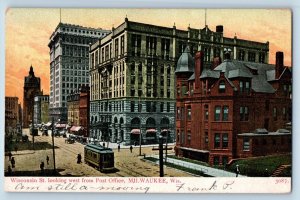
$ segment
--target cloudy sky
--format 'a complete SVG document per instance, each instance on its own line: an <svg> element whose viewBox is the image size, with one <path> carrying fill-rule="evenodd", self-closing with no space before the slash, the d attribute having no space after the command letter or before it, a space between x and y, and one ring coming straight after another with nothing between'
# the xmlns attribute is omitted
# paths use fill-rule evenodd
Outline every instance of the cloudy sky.
<svg viewBox="0 0 300 200"><path fill-rule="evenodd" d="M36 76L40 77L42 83L41 87L45 94L49 94L49 49L47 45L51 34L54 31L60 20L60 9L29 9L11 8L6 11L5 39L6 53L5 96L18 96L20 102L23 102L23 95L24 77L28 75L30 66L32 65ZM215 31L215 25L224 25L224 36L228 37L232 37L236 34L238 38L263 42L270 41L270 63L275 63L275 51L283 51L285 58L285 65L290 66L292 61L291 55L291 14L290 10L282 9L237 9L233 10L229 9L207 9L207 24L211 30ZM126 15L130 21L135 21L169 27L172 27L175 21L176 28L186 30L189 25L193 28L203 28L205 24L205 11L201 9L109 9L61 9L61 22L75 24L89 27L100 28L111 30L112 26L116 27L123 22Z"/></svg>

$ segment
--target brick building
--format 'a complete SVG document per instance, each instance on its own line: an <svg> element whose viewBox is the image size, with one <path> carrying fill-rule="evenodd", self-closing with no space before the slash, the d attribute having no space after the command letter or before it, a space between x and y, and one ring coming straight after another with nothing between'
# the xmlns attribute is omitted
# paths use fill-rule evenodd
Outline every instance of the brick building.
<svg viewBox="0 0 300 200"><path fill-rule="evenodd" d="M220 57L216 57L211 66L207 67L203 62L205 54L202 52L197 52L194 60L187 47L185 51L178 61L176 71L176 136L176 154L207 162L216 165L224 165L231 159L240 157L255 156L266 154L271 154L291 151L291 133L286 130L277 131L285 126L291 119L291 81L292 77L290 68L284 66L283 52L276 52L276 65L235 60L230 59L230 48L226 53L223 63ZM282 148L273 148L275 144L281 144ZM262 128L267 130L262 132L254 130L261 130Z"/></svg>
<svg viewBox="0 0 300 200"><path fill-rule="evenodd" d="M71 128L70 127L70 132L88 137L89 135L89 95L89 86L85 85L82 85L79 89L75 90L67 96L67 100L68 120L68 124Z"/></svg>
<svg viewBox="0 0 300 200"><path fill-rule="evenodd" d="M17 128L17 123L18 125L21 121L20 120L19 113L20 115L19 110L18 97L5 97L5 129L6 131L8 127L15 128Z"/></svg>
<svg viewBox="0 0 300 200"><path fill-rule="evenodd" d="M98 139L108 139L112 141L123 141L127 144L138 142L141 133L142 143L157 143L158 135L162 132L169 132L169 141L174 141L175 137L175 96L174 92L175 78L174 74L176 66L176 62L188 43L191 47L192 51L203 50L205 53L205 62L210 63L211 59L216 56L223 56L223 47L232 47L235 58L241 60L250 60L254 62L268 63L269 42L263 43L244 40L236 38L223 37L223 26L217 26L215 32L211 30L206 26L203 28L193 28L189 27L185 30L176 29L175 23L173 27L166 27L130 21L125 17L125 21L117 27L112 29L112 32L105 37L90 46L90 72L91 106L90 110L91 132Z"/></svg>
<svg viewBox="0 0 300 200"><path fill-rule="evenodd" d="M79 102L79 118L80 126L84 127L83 128L82 132L85 137L89 136L89 125L90 101L90 93L89 86L85 85L84 85L80 87Z"/></svg>

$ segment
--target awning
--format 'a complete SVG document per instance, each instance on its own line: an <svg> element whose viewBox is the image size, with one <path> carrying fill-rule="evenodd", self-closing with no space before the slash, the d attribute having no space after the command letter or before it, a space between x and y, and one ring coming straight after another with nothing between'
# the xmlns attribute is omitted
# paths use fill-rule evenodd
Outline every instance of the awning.
<svg viewBox="0 0 300 200"><path fill-rule="evenodd" d="M140 134L140 129L132 129L131 132L131 134Z"/></svg>
<svg viewBox="0 0 300 200"><path fill-rule="evenodd" d="M156 133L157 132L156 129L148 129L147 128L146 133Z"/></svg>
<svg viewBox="0 0 300 200"><path fill-rule="evenodd" d="M167 129L162 129L161 132L169 132L171 130Z"/></svg>
<svg viewBox="0 0 300 200"><path fill-rule="evenodd" d="M70 130L71 131L75 132L79 131L82 127L80 126L72 126Z"/></svg>
<svg viewBox="0 0 300 200"><path fill-rule="evenodd" d="M56 124L56 126L54 127L59 128L65 128L66 126L66 124Z"/></svg>
<svg viewBox="0 0 300 200"><path fill-rule="evenodd" d="M201 153L210 153L208 152L210 151L197 149L184 147L178 147L183 150L198 152Z"/></svg>
<svg viewBox="0 0 300 200"><path fill-rule="evenodd" d="M51 122L48 122L48 123L44 125L48 127L51 126L52 123Z"/></svg>

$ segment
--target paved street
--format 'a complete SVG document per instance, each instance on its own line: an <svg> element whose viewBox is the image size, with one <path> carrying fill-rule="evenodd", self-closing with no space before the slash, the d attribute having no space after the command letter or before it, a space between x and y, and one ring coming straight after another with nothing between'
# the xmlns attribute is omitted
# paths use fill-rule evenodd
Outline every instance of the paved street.
<svg viewBox="0 0 300 200"><path fill-rule="evenodd" d="M112 147L115 153L115 167L119 170L118 172L105 174L83 163L79 164L76 163L77 159L77 154L80 153L84 156L84 145L76 142L73 144L69 144L65 143L65 138L61 137L54 137L55 143L56 168L60 175L65 176L106 176L127 177L132 176L136 177L141 176L146 177L159 176L159 166L152 163L143 161L139 157L139 146L134 147L133 152L130 153L129 147L122 146L119 153L115 144L109 144L109 147ZM35 150L20 149L17 151L11 151L16 161L16 166L13 170L13 172L18 173L23 172L24 174L29 173L36 175L40 175L40 164L42 160L45 164L45 171L53 169L52 145L52 138L50 133L49 136L41 136L41 131L38 136L35 137ZM182 177L188 177L192 175L170 168L165 168L165 176ZM150 155L151 154L158 154L158 151L152 151L152 146L142 147L142 154ZM10 166L8 155L5 158L5 170L7 170L9 164ZM30 136L28 145L32 145L32 139L27 129L23 132ZM50 158L49 165L47 164L46 159L47 154Z"/></svg>

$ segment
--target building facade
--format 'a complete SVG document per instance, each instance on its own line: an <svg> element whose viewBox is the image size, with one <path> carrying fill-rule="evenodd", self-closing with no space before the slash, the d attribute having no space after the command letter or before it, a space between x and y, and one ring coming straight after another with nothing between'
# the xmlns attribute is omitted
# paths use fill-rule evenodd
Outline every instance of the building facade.
<svg viewBox="0 0 300 200"><path fill-rule="evenodd" d="M133 22L125 18L125 22L113 29L110 34L93 44L90 49L91 105L90 112L91 132L96 138L101 139L108 138L113 141L125 141L126 144L134 143L139 140L139 134L142 133L142 143L151 143L156 142L160 133L169 134L169 140L174 142L175 128L175 96L174 92L175 78L174 74L176 62L188 43L192 47L192 51L203 50L205 53L205 63L209 64L215 56L219 56L223 57L223 48L232 48L235 57L241 60L250 60L256 62L268 63L269 42L263 43L241 40L236 37L232 38L227 38L223 36L223 26L217 26L216 32L211 31L207 26L202 29L194 29L189 27L188 30L178 30L175 25L171 28Z"/></svg>
<svg viewBox="0 0 300 200"><path fill-rule="evenodd" d="M81 85L85 85L89 84L89 44L93 43L98 39L108 34L110 31L79 26L69 24L59 23L55 30L52 34L48 46L50 49L50 89L49 108L50 116L54 117L54 121L67 122L67 94Z"/></svg>
<svg viewBox="0 0 300 200"><path fill-rule="evenodd" d="M18 97L5 97L5 129L7 130L8 127L15 128L17 128L17 125L21 123L19 115L19 110Z"/></svg>
<svg viewBox="0 0 300 200"><path fill-rule="evenodd" d="M78 126L80 125L79 114L79 104L80 94L79 90L75 90L67 96L67 102L68 120L68 125L71 126Z"/></svg>
<svg viewBox="0 0 300 200"><path fill-rule="evenodd" d="M87 85L82 85L79 89L75 90L67 96L68 121L68 124L70 128L70 132L74 133L87 137L89 136L89 101L90 103L89 94L89 86Z"/></svg>
<svg viewBox="0 0 300 200"><path fill-rule="evenodd" d="M34 124L40 124L44 123L45 125L48 121L49 123L49 95L38 95L34 97Z"/></svg>
<svg viewBox="0 0 300 200"><path fill-rule="evenodd" d="M23 126L24 128L28 128L30 123L35 119L33 119L34 107L34 97L37 95L42 95L42 92L40 87L41 83L40 78L35 76L34 73L32 65L30 68L29 75L24 78L24 83L23 92L24 90L23 99Z"/></svg>
<svg viewBox="0 0 300 200"><path fill-rule="evenodd" d="M90 108L90 90L88 85L84 85L86 86L81 86L80 90L79 99L79 119L80 125L82 128L82 134L86 137L88 137L90 132L89 131L89 122L90 116L89 118Z"/></svg>
<svg viewBox="0 0 300 200"><path fill-rule="evenodd" d="M216 58L210 68L205 67L204 62L205 53L201 52L197 52L194 60L187 48L178 61L176 72L176 154L182 156L204 161L212 165L226 165L231 159L243 157L265 155L287 152L291 152L291 132L287 130L281 130L287 123L291 122L291 82L292 78L290 68L284 66L283 57L283 52L276 52L276 65L235 60L230 59L230 51L227 52L225 59L222 63L220 58ZM274 148L275 144L283 146L279 148ZM261 129L265 131L256 131Z"/></svg>

